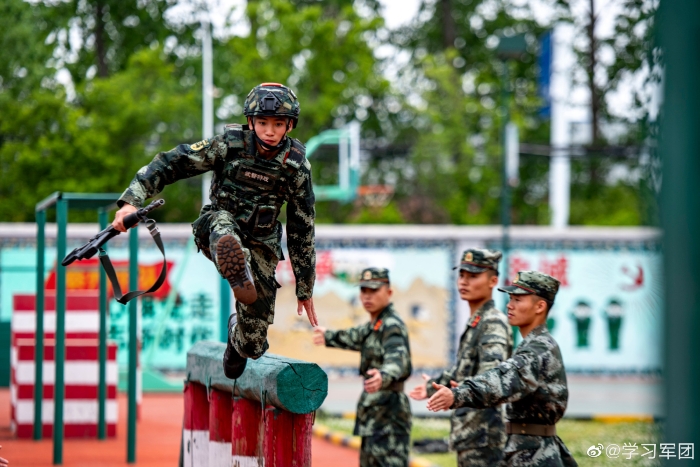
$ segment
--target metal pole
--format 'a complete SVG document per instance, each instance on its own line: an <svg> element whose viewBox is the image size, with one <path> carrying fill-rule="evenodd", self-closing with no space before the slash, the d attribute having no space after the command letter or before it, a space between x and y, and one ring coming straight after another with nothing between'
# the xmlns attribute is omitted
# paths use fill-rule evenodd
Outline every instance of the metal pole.
<svg viewBox="0 0 700 467"><path fill-rule="evenodd" d="M570 214L570 195L571 163L567 147L571 145L570 128L567 112L567 103L570 99L571 84L570 69L564 70L558 68L552 73L551 86L551 110L550 133L550 144L553 149L550 160L549 181L549 205L551 216L551 226L558 229L563 229L568 226ZM564 43L562 25L558 25L554 28L551 40L553 57L553 63L557 63L563 59L562 55L568 52Z"/></svg>
<svg viewBox="0 0 700 467"><path fill-rule="evenodd" d="M510 211L511 200L510 187L508 180L508 169L507 165L508 149L507 126L510 119L509 102L510 96L509 67L508 60L503 60L502 111L501 133L502 139L502 181L501 207L502 237L502 271L504 284L508 284L509 278L511 273L509 269L510 231L511 218ZM519 334L517 327L513 326L513 341L514 345L517 343ZM509 300L509 296L505 294L503 309L505 311Z"/></svg>
<svg viewBox="0 0 700 467"><path fill-rule="evenodd" d="M57 202L57 226L58 230L56 267L57 271L56 290L56 316L55 349L54 355L55 363L54 394L53 446L53 465L59 465L63 464L63 440L64 436L63 415L64 391L65 333L66 291L66 269L61 264L61 260L66 254L66 234L68 218L68 201L60 198Z"/></svg>
<svg viewBox="0 0 700 467"><path fill-rule="evenodd" d="M700 72L700 57L697 53L697 44L700 39L700 3L695 0L679 0L675 2L661 2L658 18L660 41L664 56L664 92L660 152L663 158L663 183L660 208L663 231L665 291L663 302L665 306L665 365L664 370L666 422L662 439L669 443L693 443L696 448L700 437L700 359L696 358L700 351L700 272L698 268L700 257L700 244L697 240L700 235L698 180L700 176L700 160L697 153L700 146L700 119L696 110L700 107L700 88L696 82ZM686 465L678 455L666 461L663 465Z"/></svg>
<svg viewBox="0 0 700 467"><path fill-rule="evenodd" d="M37 230L37 252L35 308L36 312L35 347L35 374L34 397L34 411L33 440L42 440L43 423L42 418L43 388L44 333L44 314L45 300L44 281L45 259L45 233L46 211L42 210L36 212Z"/></svg>
<svg viewBox="0 0 700 467"><path fill-rule="evenodd" d="M107 394L106 385L107 340L107 281L106 274L103 268L98 265L99 275L99 311L100 315L99 320L99 371L98 394L98 439L102 440L106 438L106 419L105 415ZM103 208L98 209L98 220L101 231L107 227L108 219L108 212ZM102 248L107 249L107 243Z"/></svg>
<svg viewBox="0 0 700 467"><path fill-rule="evenodd" d="M128 401L127 454L127 463L136 463L136 427L137 405L136 395L137 389L137 324L137 300L132 300L129 304L129 349L128 360L129 364L128 373ZM129 233L129 290L137 290L138 286L138 226L134 226Z"/></svg>
<svg viewBox="0 0 700 467"><path fill-rule="evenodd" d="M202 110L203 134L203 139L212 138L214 135L213 93L213 52L211 32L211 24L207 19L202 22L202 30L203 34L202 41L202 64L203 68L202 91L203 106ZM202 177L202 205L210 203L209 194L209 189L212 177L210 172Z"/></svg>
<svg viewBox="0 0 700 467"><path fill-rule="evenodd" d="M501 126L502 146L502 153L501 208L503 268L504 280L508 282L509 276L508 252L510 245L509 231L510 225L510 193L507 170L507 142L506 131L509 118L509 78L508 61L504 59L503 63L502 108L501 112L502 116Z"/></svg>

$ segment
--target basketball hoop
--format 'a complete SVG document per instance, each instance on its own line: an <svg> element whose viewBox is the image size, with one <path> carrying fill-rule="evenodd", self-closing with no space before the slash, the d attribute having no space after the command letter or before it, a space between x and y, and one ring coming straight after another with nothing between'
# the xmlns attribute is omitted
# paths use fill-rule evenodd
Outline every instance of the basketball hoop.
<svg viewBox="0 0 700 467"><path fill-rule="evenodd" d="M394 187L390 185L365 185L358 187L357 192L358 197L360 198L365 206L376 208L381 208L387 206L394 194Z"/></svg>

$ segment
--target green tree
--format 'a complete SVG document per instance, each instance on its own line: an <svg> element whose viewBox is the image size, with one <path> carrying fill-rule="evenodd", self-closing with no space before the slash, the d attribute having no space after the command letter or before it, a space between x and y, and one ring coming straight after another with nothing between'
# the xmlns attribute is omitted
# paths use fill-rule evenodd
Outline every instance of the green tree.
<svg viewBox="0 0 700 467"><path fill-rule="evenodd" d="M258 83L270 81L284 83L292 87L298 96L301 106L299 125L292 135L304 141L326 129L339 127L354 119L361 121L365 135L380 136L390 134L394 131L400 106L396 104L398 99L387 80L382 77L381 62L375 58L373 44L383 27L383 19L369 7L367 16L361 17L350 1L321 2L307 1L264 0L248 2L246 16L251 32L245 37L234 37L217 47L215 69L219 70L215 84L225 90L219 102L218 117L225 121L242 121L242 104L249 90ZM337 167L333 161L338 155L328 154L326 159L319 154L312 159L315 184L330 183L337 179ZM351 211L351 207L330 203L317 203L317 215L321 221L342 222Z"/></svg>
<svg viewBox="0 0 700 467"><path fill-rule="evenodd" d="M500 112L504 84L509 85L511 119L519 125L522 140L533 142L546 142L548 123L535 117L540 105L536 86L537 72L538 37L545 31L545 26L537 24L527 6L520 7L509 1L470 1L442 0L438 2L422 2L416 22L398 31L393 37L394 43L410 52L412 59L403 71L406 86L418 99L413 118L414 142L410 157L411 169L403 173L408 182L399 195L399 205L407 220L414 222L450 222L462 224L499 223L502 146L501 131L503 120ZM515 222L536 223L547 215L541 201L547 193L537 189L546 173L546 164L536 163L522 173L522 183L516 192L516 197L527 195L528 202L515 201L513 215ZM528 46L521 59L508 62L509 81L504 83L503 62L497 57L496 48L500 37L524 33Z"/></svg>
<svg viewBox="0 0 700 467"><path fill-rule="evenodd" d="M578 34L573 47L578 57L579 71L577 84L587 86L590 95L591 135L591 156L572 165L572 223L579 224L628 225L653 224L657 214L657 205L650 182L653 177L653 131L654 121L652 100L661 79L660 52L655 43L654 19L659 4L658 0L620 0L615 6L614 27L611 35L603 36L598 27L602 4L591 0L560 0L560 4L571 10L570 17ZM624 107L624 114L609 107L608 97L622 89L632 93L631 104ZM637 147L636 157L620 158L611 157L610 145ZM573 14L573 8L585 3L587 10L584 15L577 17ZM612 124L616 127L614 134L603 130ZM622 172L626 176L613 176Z"/></svg>
<svg viewBox="0 0 700 467"><path fill-rule="evenodd" d="M0 163L2 167L2 199L0 217L8 220L21 221L32 220L34 204L53 191L94 192L122 191L135 172L152 158L154 152L165 147L171 147L198 123L199 113L191 90L184 89L173 77L174 65L165 63L160 49L145 49L132 56L126 69L105 79L91 81L77 88L79 103L66 103L65 94L37 89L24 101L15 105L12 119L2 119L0 133L7 136L0 147ZM197 208L190 203L177 203L187 190L182 187L177 193L167 218L179 220L186 216L193 218ZM93 214L79 215L73 219L92 219Z"/></svg>
<svg viewBox="0 0 700 467"><path fill-rule="evenodd" d="M67 69L76 85L95 76L104 78L127 67L131 55L152 44L163 44L169 37L174 44L189 45L194 43L191 28L181 24L176 27L168 23L164 18L165 12L178 2L174 0L71 0L60 2L40 2L34 7L48 25L46 36L46 41L54 46L55 54L54 67Z"/></svg>

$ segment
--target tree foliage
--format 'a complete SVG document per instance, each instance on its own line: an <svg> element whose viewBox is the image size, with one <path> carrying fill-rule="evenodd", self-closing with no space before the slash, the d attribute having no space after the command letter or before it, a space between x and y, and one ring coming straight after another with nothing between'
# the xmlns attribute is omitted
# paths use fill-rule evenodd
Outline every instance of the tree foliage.
<svg viewBox="0 0 700 467"><path fill-rule="evenodd" d="M392 222L480 224L499 222L502 157L503 94L509 92L509 117L519 125L521 142L548 143L549 122L538 117L538 38L550 25L536 21L528 3L514 0L424 0L414 23L395 31L386 30L379 0L248 0L242 17L248 32L214 39L214 80L217 129L230 122L244 122L241 105L250 89L260 82L277 81L290 85L300 98L302 114L294 135L304 141L324 130L341 126L354 119L362 122L363 141L370 157L364 159L363 183L395 185L396 193L389 206L380 209L326 202L316 204L320 222ZM122 192L138 168L148 163L156 152L201 139L201 85L200 2L189 0L103 0L35 1L5 0L0 7L0 175L0 221L32 221L36 202L55 191ZM636 224L645 221L637 179L610 176L614 163L592 159L575 162L572 184L572 224ZM611 90L626 75L649 64L649 40L655 6L651 0L623 0L615 38L601 40L601 47L612 47L616 57L604 70ZM528 156L522 158L520 185L514 189L512 218L515 223L548 223L547 192L548 159ZM158 216L169 221L192 222L201 204L200 179L191 179L166 188L167 206ZM498 37L525 34L528 48L521 58L504 64L497 54ZM336 176L335 155L325 151L312 160L315 184L331 183ZM173 23L170 11L181 3L192 3L196 14ZM569 15L568 0L552 0L553 20ZM72 214L71 220L93 220L94 213ZM629 133L629 139L640 138L640 131Z"/></svg>

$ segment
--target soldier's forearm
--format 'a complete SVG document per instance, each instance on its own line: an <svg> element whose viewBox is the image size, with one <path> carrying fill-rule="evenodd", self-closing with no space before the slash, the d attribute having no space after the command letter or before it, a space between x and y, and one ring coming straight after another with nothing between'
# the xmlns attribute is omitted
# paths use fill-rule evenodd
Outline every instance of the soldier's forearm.
<svg viewBox="0 0 700 467"><path fill-rule="evenodd" d="M295 293L298 300L302 301L309 300L313 295L313 289L315 281L315 274L300 277L295 275L296 277L296 289Z"/></svg>
<svg viewBox="0 0 700 467"><path fill-rule="evenodd" d="M142 207L145 201L143 198L135 195L129 187L123 193L117 202L117 205L121 208L125 204L129 204L133 206L138 208Z"/></svg>

